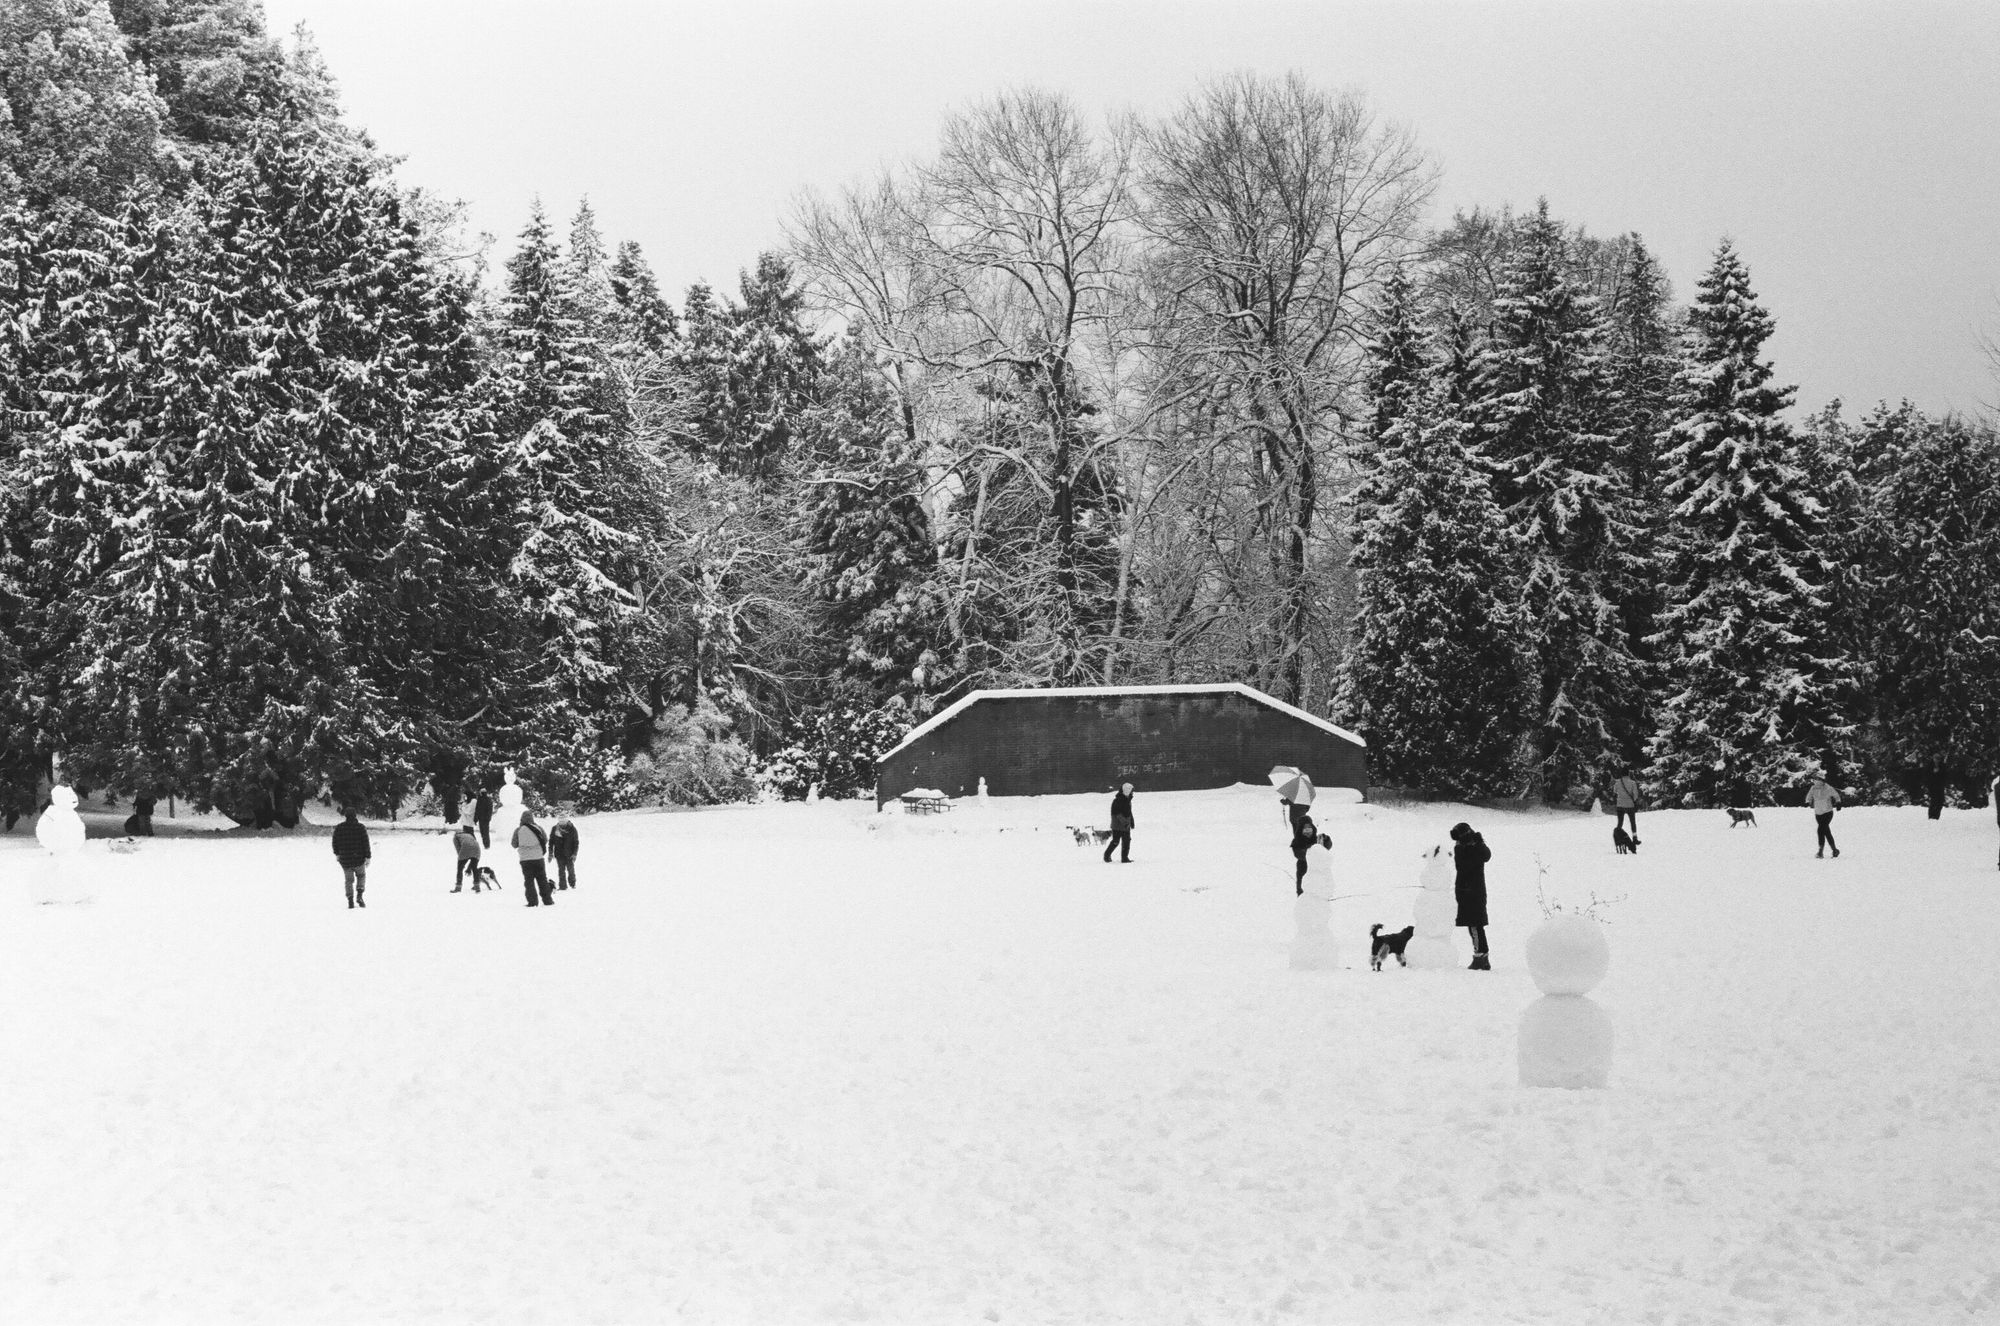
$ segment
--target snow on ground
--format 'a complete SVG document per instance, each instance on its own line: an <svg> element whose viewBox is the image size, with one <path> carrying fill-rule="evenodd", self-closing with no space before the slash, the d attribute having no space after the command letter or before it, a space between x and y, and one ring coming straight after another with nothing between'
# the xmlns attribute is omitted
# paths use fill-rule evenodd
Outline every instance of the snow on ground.
<svg viewBox="0 0 2000 1326"><path fill-rule="evenodd" d="M1294 1322L1923 1323L2000 1319L2000 903L1992 815L1861 808L1838 816L1843 858L1815 861L1806 811L1760 810L1761 828L1730 830L1721 811L1645 815L1640 857L1614 857L1606 818L1429 807L1327 806L1335 870L1316 852L1311 886L1329 890L1347 971L1293 973L1287 832L1268 788L1139 796L1134 865L1104 865L1061 826L1107 820L1101 797L998 800L930 818L873 815L871 804L786 805L585 818L580 890L531 913L506 862L500 896L450 895L451 848L436 834L378 826L368 910L347 912L325 837L163 837L126 856L90 842L91 905L30 905L31 838L0 836L0 1317L7 1322ZM1538 909L1536 853L1558 897L1608 896L1613 970L1595 993L1619 1031L1611 1090L1577 1093L1516 1086L1514 1023L1536 995L1520 957ZM1465 816L1492 842L1494 972L1368 971L1367 926L1407 924L1420 852Z"/></svg>

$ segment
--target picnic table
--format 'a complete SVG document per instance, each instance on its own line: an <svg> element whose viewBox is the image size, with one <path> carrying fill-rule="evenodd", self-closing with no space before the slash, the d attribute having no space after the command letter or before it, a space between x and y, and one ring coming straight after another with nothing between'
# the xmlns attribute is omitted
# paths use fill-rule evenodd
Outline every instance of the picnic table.
<svg viewBox="0 0 2000 1326"><path fill-rule="evenodd" d="M951 802L941 790L924 788L907 791L899 797L906 814L933 814L951 809Z"/></svg>

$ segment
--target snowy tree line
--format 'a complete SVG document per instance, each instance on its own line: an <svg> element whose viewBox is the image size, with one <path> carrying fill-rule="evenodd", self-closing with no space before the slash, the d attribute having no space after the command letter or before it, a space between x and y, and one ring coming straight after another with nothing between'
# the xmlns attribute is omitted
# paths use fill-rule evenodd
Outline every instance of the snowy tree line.
<svg viewBox="0 0 2000 1326"><path fill-rule="evenodd" d="M561 228L536 209L503 267L489 272L449 206L396 184L389 159L345 125L310 43L273 43L252 0L0 0L0 393L0 783L20 802L59 754L76 777L110 789L166 788L249 820L285 819L311 795L387 807L426 787L445 800L505 762L545 795L597 806L867 786L872 755L930 710L978 685L1241 679L1366 730L1379 780L1461 794L1567 796L1625 761L1684 802L1764 801L1815 762L1940 799L1988 769L1997 743L1993 433L1981 424L1886 407L1852 424L1833 406L1794 430L1759 350L1771 327L1726 245L1688 310L1637 236L1597 240L1547 215L1478 212L1425 228L1436 172L1408 132L1303 79L1222 78L1159 119L1094 121L1060 95L1009 92L948 117L935 154L830 196L806 195L732 295L696 285L675 308L634 243L610 244L586 203Z"/></svg>

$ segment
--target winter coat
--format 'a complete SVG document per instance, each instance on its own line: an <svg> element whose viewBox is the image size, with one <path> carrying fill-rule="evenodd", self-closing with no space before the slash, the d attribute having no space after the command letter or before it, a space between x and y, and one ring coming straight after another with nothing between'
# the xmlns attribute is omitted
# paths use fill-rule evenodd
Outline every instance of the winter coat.
<svg viewBox="0 0 2000 1326"><path fill-rule="evenodd" d="M1482 836L1475 832L1456 842L1453 853L1456 866L1455 892L1457 903L1456 926L1485 926L1489 923L1487 917L1487 899L1484 864L1491 859L1491 853Z"/></svg>
<svg viewBox="0 0 2000 1326"><path fill-rule="evenodd" d="M1814 783L1807 795L1807 802L1816 815L1831 814L1840 803L1839 793L1823 780Z"/></svg>
<svg viewBox="0 0 2000 1326"><path fill-rule="evenodd" d="M343 820L332 832L332 851L342 866L356 866L366 863L371 857L369 837L365 826L354 820Z"/></svg>
<svg viewBox="0 0 2000 1326"><path fill-rule="evenodd" d="M1319 832L1315 823L1309 815L1300 817L1294 828L1291 849L1295 857L1302 860L1310 848L1319 844Z"/></svg>
<svg viewBox="0 0 2000 1326"><path fill-rule="evenodd" d="M546 839L539 827L528 823L521 823L513 833L512 845L517 849L520 861L542 860L546 853Z"/></svg>
<svg viewBox="0 0 2000 1326"><path fill-rule="evenodd" d="M1617 779L1613 782L1612 787L1616 807L1620 809L1636 809L1640 801L1640 789L1635 779L1626 776Z"/></svg>
<svg viewBox="0 0 2000 1326"><path fill-rule="evenodd" d="M459 859L477 862L481 855L480 841L470 827L461 827L453 834L453 842Z"/></svg>
<svg viewBox="0 0 2000 1326"><path fill-rule="evenodd" d="M572 822L565 818L558 821L549 831L547 846L550 855L560 860L574 860L578 854L579 840L578 832Z"/></svg>
<svg viewBox="0 0 2000 1326"><path fill-rule="evenodd" d="M475 800L473 814L475 822L482 824L490 823L493 812L493 802L487 794L482 791Z"/></svg>
<svg viewBox="0 0 2000 1326"><path fill-rule="evenodd" d="M1114 831L1130 832L1136 825L1132 812L1132 796L1121 791L1113 796L1111 807L1111 826Z"/></svg>

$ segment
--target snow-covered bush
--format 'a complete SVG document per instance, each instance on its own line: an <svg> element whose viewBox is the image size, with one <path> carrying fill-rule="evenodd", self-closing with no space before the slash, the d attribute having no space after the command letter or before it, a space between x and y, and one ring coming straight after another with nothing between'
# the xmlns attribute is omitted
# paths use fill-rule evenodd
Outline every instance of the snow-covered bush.
<svg viewBox="0 0 2000 1326"><path fill-rule="evenodd" d="M857 700L843 700L793 719L786 726L784 744L761 764L757 776L758 784L783 799L803 799L815 785L824 797L847 797L874 787L876 759L899 741L915 722L910 708L896 701L874 709Z"/></svg>
<svg viewBox="0 0 2000 1326"><path fill-rule="evenodd" d="M638 804L708 805L748 799L755 794L756 784L750 773L751 752L731 734L731 720L706 696L693 707L669 706L654 718L649 750L635 754L625 766L625 778Z"/></svg>

